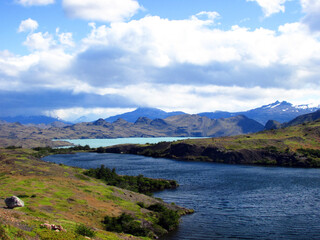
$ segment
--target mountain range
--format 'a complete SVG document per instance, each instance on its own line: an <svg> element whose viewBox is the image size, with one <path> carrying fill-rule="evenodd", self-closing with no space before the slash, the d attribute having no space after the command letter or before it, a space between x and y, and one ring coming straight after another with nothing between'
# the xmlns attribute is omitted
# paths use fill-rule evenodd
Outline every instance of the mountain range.
<svg viewBox="0 0 320 240"><path fill-rule="evenodd" d="M212 119L228 118L243 115L256 121L264 125L270 120L274 120L280 123L288 122L289 121L300 115L311 113L319 109L319 107L312 107L306 104L302 105L294 105L285 101L280 102L276 100L276 102L253 109L247 111L237 112L218 111L212 112L204 112L196 114L202 117L206 117ZM123 119L134 124L140 117L145 117L152 120L157 119L164 119L173 116L187 114L181 111L168 112L155 108L137 108L136 110L129 112L105 118L105 121L111 123L119 119ZM71 123L61 119L40 115L38 116L26 116L4 117L0 117L0 121L4 121L12 123L17 122L24 124L28 124L43 125L39 127L44 128L59 124L62 126L71 125ZM88 122L87 118L84 116L77 119L74 123Z"/></svg>
<svg viewBox="0 0 320 240"><path fill-rule="evenodd" d="M257 122L244 116L239 116L223 119L211 119L197 115L181 114L161 119L152 119L145 117L140 117L133 123L125 120L121 118L111 123L103 119L87 123L80 123L62 128L52 128L52 130L58 133L64 134L66 138L104 138L127 137L211 137L228 136L255 132L263 130L264 126Z"/></svg>
<svg viewBox="0 0 320 240"><path fill-rule="evenodd" d="M61 127L58 126L45 128L40 128L34 125L24 125L17 123L4 123L0 124L0 146L6 147L12 145L27 147L46 146L53 146L60 143L52 143L50 139L78 139L101 138L142 137L212 137L227 136L251 133L263 130L264 126L256 121L243 116L239 116L223 119L211 119L197 115L182 114L173 116L163 119L151 119L144 117L140 117L133 123L127 121L123 119L119 119L111 123L107 122L103 118L93 122L87 122Z"/></svg>
<svg viewBox="0 0 320 240"><path fill-rule="evenodd" d="M264 125L270 120L274 120L281 123L287 122L291 120L300 115L311 113L317 111L320 107L311 107L307 104L303 105L294 105L285 101L280 102L276 100L276 102L253 109L247 111L239 112L232 112L222 111L208 112L198 113L199 116L214 119L227 118L234 117L239 115L243 115L256 121ZM140 117L147 117L151 119L161 118L161 119L177 115L186 114L183 112L167 112L154 108L139 108L133 111L111 117L104 119L108 122L112 122L120 118L133 123Z"/></svg>
<svg viewBox="0 0 320 240"><path fill-rule="evenodd" d="M66 142L52 142L51 139L72 139L105 138L134 137L215 137L240 135L258 132L265 129L265 126L258 122L243 115L239 115L234 117L217 119L211 119L197 115L181 114L162 119L151 119L144 117L140 117L133 123L127 121L123 119L118 119L112 123L108 122L103 119L99 119L96 121L64 126L55 125L47 128L41 128L36 125L23 125L19 123L6 123L0 122L0 147L6 147L12 145L26 147L49 146L57 146L66 145ZM320 109L318 111L300 116L287 123L282 124L275 121L270 122L279 124L278 128L295 125L319 119L320 117Z"/></svg>

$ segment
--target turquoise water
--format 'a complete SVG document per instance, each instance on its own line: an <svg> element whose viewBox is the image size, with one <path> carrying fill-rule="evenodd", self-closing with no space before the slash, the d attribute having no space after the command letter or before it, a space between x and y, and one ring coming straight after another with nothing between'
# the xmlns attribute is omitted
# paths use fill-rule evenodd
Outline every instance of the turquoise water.
<svg viewBox="0 0 320 240"><path fill-rule="evenodd" d="M162 142L164 141L169 142L180 140L189 139L196 139L193 137L161 137L159 138L125 138L105 139L59 139L59 141L66 141L71 143L75 145L78 145L83 146L88 145L92 148L104 147L116 145L121 144L140 144L153 143L151 144Z"/></svg>

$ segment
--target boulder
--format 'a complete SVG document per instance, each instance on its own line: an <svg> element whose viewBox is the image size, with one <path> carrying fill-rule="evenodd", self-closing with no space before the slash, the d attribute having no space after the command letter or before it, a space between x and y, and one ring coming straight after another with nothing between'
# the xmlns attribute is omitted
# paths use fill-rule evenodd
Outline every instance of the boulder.
<svg viewBox="0 0 320 240"><path fill-rule="evenodd" d="M12 209L16 207L24 207L24 202L22 200L15 196L10 197L5 199L5 204L6 204L8 208Z"/></svg>

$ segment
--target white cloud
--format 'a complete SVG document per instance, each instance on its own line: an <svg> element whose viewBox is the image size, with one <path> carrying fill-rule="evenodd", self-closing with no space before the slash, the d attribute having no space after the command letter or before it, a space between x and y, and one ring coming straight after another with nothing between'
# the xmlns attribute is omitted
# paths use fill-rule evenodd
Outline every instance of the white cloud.
<svg viewBox="0 0 320 240"><path fill-rule="evenodd" d="M74 18L78 18L92 21L113 22L122 21L130 18L141 8L139 4L136 0L94 0L96 1L88 0L63 0L63 7L65 11L68 16Z"/></svg>
<svg viewBox="0 0 320 240"><path fill-rule="evenodd" d="M59 34L60 30L58 27L56 30L56 35L58 36L59 40L59 42L63 45L71 47L74 47L75 45L74 41L73 40L73 34L70 32L64 33L60 33Z"/></svg>
<svg viewBox="0 0 320 240"><path fill-rule="evenodd" d="M114 88L113 92L128 99L137 106L156 107L168 111L183 111L189 113L195 113L220 110L231 111L238 111L250 109L279 100L285 100L295 104L302 103L307 103L316 100L320 103L319 89L296 89L272 88L252 87L252 88L232 86L219 86L213 85L199 86L172 84L148 84L144 83L142 84L128 85L124 87ZM62 118L68 116L70 118L73 114L78 117L85 115L87 111L92 113L93 109L74 108L76 109L63 109L55 111L56 115ZM110 116L107 109L115 116L114 108L105 108L103 114ZM120 107L118 112L121 112Z"/></svg>
<svg viewBox="0 0 320 240"><path fill-rule="evenodd" d="M108 27L104 25L97 27L93 24L91 33L82 41L88 50L96 45L106 49L109 47L125 52L118 60L123 64L128 64L138 60L140 64L145 66L162 67L169 67L178 64L189 64L197 66L209 66L216 63L237 65L236 63L246 64L255 67L269 67L276 65L283 64L287 66L307 66L306 61L320 60L320 43L317 37L308 31L305 25L300 23L287 24L279 27L279 31L274 31L262 28L251 30L237 26L232 27L232 29L226 31L215 28L211 29L206 20L193 19L183 20L174 20L162 19L159 17L148 16L137 21L131 21L127 23L115 23Z"/></svg>
<svg viewBox="0 0 320 240"><path fill-rule="evenodd" d="M26 40L23 44L26 46L31 50L47 50L52 46L55 44L55 43L52 36L47 32L45 33L39 32L37 33L33 33L29 35L28 35Z"/></svg>
<svg viewBox="0 0 320 240"><path fill-rule="evenodd" d="M78 108L72 108L58 109L49 111L45 111L44 114L50 116L54 117L58 117L64 120L70 121L72 122L84 116L85 116L87 122L88 121L93 121L98 119L99 118L105 118L134 110L134 108L82 108L76 107Z"/></svg>
<svg viewBox="0 0 320 240"><path fill-rule="evenodd" d="M260 7L261 7L263 11L265 16L268 17L272 15L273 14L281 12L285 12L285 8L284 3L289 0L246 0L250 2L254 1L257 2Z"/></svg>
<svg viewBox="0 0 320 240"><path fill-rule="evenodd" d="M300 0L304 11L308 13L313 12L319 12L320 10L320 2L317 0Z"/></svg>
<svg viewBox="0 0 320 240"><path fill-rule="evenodd" d="M38 6L43 5L47 5L55 3L55 0L18 0L16 1L19 5L20 4L24 6L34 6L32 5Z"/></svg>
<svg viewBox="0 0 320 240"><path fill-rule="evenodd" d="M191 17L195 18L200 19L198 18L202 19L200 18L205 17L209 20L213 21L220 17L220 14L217 12L213 12L204 11L200 12L193 16Z"/></svg>
<svg viewBox="0 0 320 240"><path fill-rule="evenodd" d="M97 28L94 26L90 35L83 41L87 46L95 45L116 46L130 53L141 54L147 64L149 63L159 67L165 67L175 62L182 63L198 64L202 65L210 63L212 61L219 61L226 62L240 59L238 51L232 46L230 36L231 32L226 32L216 29L209 29L208 25L212 24L212 21L202 20L193 18L186 20L174 20L162 19L156 16L148 16L140 20L127 23L113 23L110 28L103 25ZM235 36L242 31L238 30L234 34Z"/></svg>
<svg viewBox="0 0 320 240"><path fill-rule="evenodd" d="M8 51L0 51L0 74L5 75L8 77L19 77L22 72L26 71L32 66L36 65L39 61L39 57L33 54L25 56L17 56L13 54ZM4 82L8 83L8 81L4 81ZM11 81L12 79L8 80Z"/></svg>
<svg viewBox="0 0 320 240"><path fill-rule="evenodd" d="M20 24L20 25L18 29L18 32L26 32L30 31L32 32L34 31L39 27L38 22L30 18L29 18L25 20L23 20Z"/></svg>

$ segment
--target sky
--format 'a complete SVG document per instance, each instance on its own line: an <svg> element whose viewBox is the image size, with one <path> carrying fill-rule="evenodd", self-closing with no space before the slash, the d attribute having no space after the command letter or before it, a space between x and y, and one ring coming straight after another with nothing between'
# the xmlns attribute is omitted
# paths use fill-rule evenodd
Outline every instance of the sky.
<svg viewBox="0 0 320 240"><path fill-rule="evenodd" d="M318 106L320 101L320 0L153 0L0 0L0 116L33 115L46 115L72 121L84 116L89 120L107 117L132 110L138 107L153 107L168 111L183 111L188 113L211 112L219 110L232 112L248 110L277 101L286 101L296 104L310 104Z"/></svg>

